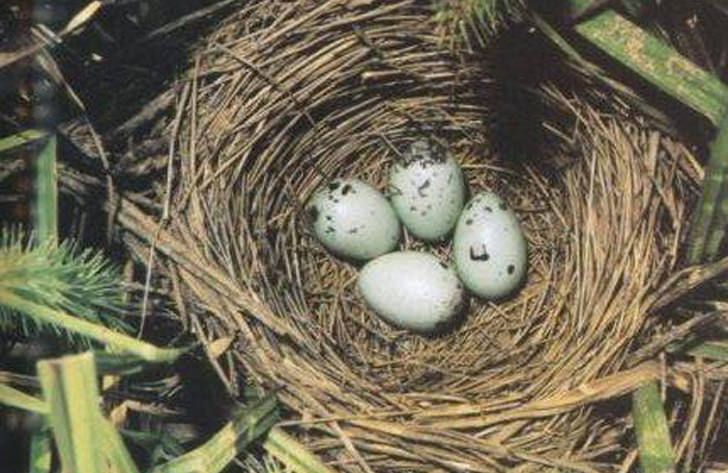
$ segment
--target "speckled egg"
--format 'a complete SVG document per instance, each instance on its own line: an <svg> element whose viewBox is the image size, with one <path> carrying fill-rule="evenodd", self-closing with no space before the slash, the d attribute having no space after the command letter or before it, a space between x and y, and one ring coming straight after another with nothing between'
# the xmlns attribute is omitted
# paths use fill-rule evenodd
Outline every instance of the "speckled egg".
<svg viewBox="0 0 728 473"><path fill-rule="evenodd" d="M429 333L436 332L448 326L463 307L464 289L454 269L429 253L406 251L386 254L367 263L362 269L359 275L357 286L366 304L384 320L398 327L421 333Z"/></svg>
<svg viewBox="0 0 728 473"><path fill-rule="evenodd" d="M426 241L437 241L449 234L455 225L464 205L465 195L465 185L461 169L456 160L440 146L433 142L421 140L412 143L401 159L393 165L390 172L389 189L393 206L406 228L415 236Z"/></svg>
<svg viewBox="0 0 728 473"><path fill-rule="evenodd" d="M401 225L392 207L383 194L369 185L357 179L336 179L315 192L306 205L306 211L312 223L315 236L329 251L341 257L362 260L370 259L394 250L401 236Z"/></svg>
<svg viewBox="0 0 728 473"><path fill-rule="evenodd" d="M517 217L502 198L491 192L484 192L477 195L467 204L458 221L453 240L453 254L459 276L467 288L477 295L485 298L498 299L509 295L518 287L526 274L527 264L527 243L522 229Z"/></svg>

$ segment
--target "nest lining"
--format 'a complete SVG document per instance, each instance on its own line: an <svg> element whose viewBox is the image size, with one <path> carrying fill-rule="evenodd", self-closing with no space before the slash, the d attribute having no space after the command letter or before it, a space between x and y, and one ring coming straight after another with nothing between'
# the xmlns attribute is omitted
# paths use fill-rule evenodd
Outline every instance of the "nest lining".
<svg viewBox="0 0 728 473"><path fill-rule="evenodd" d="M600 113L580 98L549 87L547 93L575 118L546 155L515 162L487 154L488 81L473 58L443 48L433 26L431 11L410 0L375 9L369 2L261 2L230 18L198 49L189 85L178 99L179 119L166 126L180 153L171 200L175 215L167 229L208 272L198 275L183 265L169 269L165 276L182 282L190 311L205 312L207 338L235 334L241 341L231 359L248 376L266 386L282 385L281 399L313 427L306 435L308 444L351 459L351 444L368 453L365 462L376 467L424 471L456 460L476 472L520 464L551 465L591 472L594 460L620 462L622 423L597 420L577 404L566 408L552 401L561 394L622 370L633 344L650 329L651 294L674 270L692 183L686 170L689 151L640 123ZM530 248L528 281L516 297L498 304L472 298L464 324L443 336L428 338L396 330L372 315L353 290L357 269L327 254L312 238L301 206L316 188L335 176L357 177L383 189L395 149L426 135L444 142L462 164L471 193L490 188L504 196L522 220ZM446 259L450 253L449 243L431 246L406 237L401 248L429 250ZM539 403L546 415L508 414ZM215 290L204 282L210 276L224 283ZM357 461L350 469L367 468Z"/></svg>

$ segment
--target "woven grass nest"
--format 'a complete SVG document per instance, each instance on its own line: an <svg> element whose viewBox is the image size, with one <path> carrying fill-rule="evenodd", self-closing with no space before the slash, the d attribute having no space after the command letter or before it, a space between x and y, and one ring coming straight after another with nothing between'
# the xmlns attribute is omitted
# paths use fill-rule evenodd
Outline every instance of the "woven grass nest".
<svg viewBox="0 0 728 473"><path fill-rule="evenodd" d="M662 379L674 394L671 416L677 452L683 462L698 461L708 427L699 424L704 385L690 365L665 367L642 344L665 327L662 309L687 287L697 284L703 273L676 270L688 214L702 173L688 149L640 120L594 106L574 92L548 85L540 92L570 120L543 124L551 141L540 156L511 157L495 154L489 144L488 92L494 86L479 64L478 55L442 43L431 11L418 2L406 0L382 6L366 1L326 1L258 2L228 18L195 52L190 70L174 89L176 113L153 129L148 139L169 138L173 160L161 153L156 161L169 171L158 183L158 203L121 206L119 221L128 231L128 247L147 265L151 245L160 259L151 266L154 278L172 285L180 315L206 344L235 337L228 350L210 355L232 393L249 381L280 390L279 397L290 410L286 424L309 447L336 468L349 471L615 471L633 464L636 456L628 405L618 399L648 380ZM530 246L527 282L514 298L496 303L471 298L464 323L444 335L428 338L395 329L374 316L354 290L358 267L330 256L313 238L302 206L315 189L333 177L356 177L384 189L389 166L414 138L435 137L461 162L471 194L488 188L504 195L521 219ZM446 259L452 250L449 243L430 246L405 235L400 248L429 250ZM167 207L170 218L160 220L156 209Z"/></svg>

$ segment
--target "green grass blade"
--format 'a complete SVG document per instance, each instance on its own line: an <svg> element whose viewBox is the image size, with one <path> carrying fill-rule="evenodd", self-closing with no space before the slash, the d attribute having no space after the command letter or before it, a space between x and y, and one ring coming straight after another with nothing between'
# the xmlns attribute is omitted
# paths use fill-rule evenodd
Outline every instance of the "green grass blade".
<svg viewBox="0 0 728 473"><path fill-rule="evenodd" d="M54 133L47 141L38 156L35 157L35 168L34 183L35 197L32 208L33 212L34 226L39 244L49 241L58 242L58 206L57 183L58 178L57 169L57 138Z"/></svg>
<svg viewBox="0 0 728 473"><path fill-rule="evenodd" d="M728 110L728 87L716 77L702 69L678 53L665 42L651 35L613 10L606 10L575 26L575 30L587 40L650 83L687 106L704 115L715 125L719 124ZM588 4L590 0L571 0L572 8L578 12Z"/></svg>
<svg viewBox="0 0 728 473"><path fill-rule="evenodd" d="M675 471L674 456L670 441L670 436L666 417L663 407L658 388L656 383L650 383L638 389L633 394L633 404L632 411L639 449L640 464L643 473L669 473Z"/></svg>
<svg viewBox="0 0 728 473"><path fill-rule="evenodd" d="M127 353L116 353L105 351L94 351L96 361L97 369L100 375L126 375L135 374L143 371L145 367L149 366L149 361L146 361L133 354Z"/></svg>
<svg viewBox="0 0 728 473"><path fill-rule="evenodd" d="M33 142L44 138L48 136L48 132L44 130L29 129L22 132L9 136L0 139L0 153L22 146L29 144Z"/></svg>
<svg viewBox="0 0 728 473"><path fill-rule="evenodd" d="M102 455L95 429L97 422L99 397L94 359L91 353L68 356L58 359L39 361L36 367L43 391L50 408L49 418L64 471L79 473L104 473Z"/></svg>
<svg viewBox="0 0 728 473"><path fill-rule="evenodd" d="M48 413L48 406L44 401L4 384L0 384L0 403L9 406L29 411L43 414Z"/></svg>
<svg viewBox="0 0 728 473"><path fill-rule="evenodd" d="M41 322L60 327L68 331L111 346L116 350L132 354L145 361L161 363L174 361L190 348L160 348L132 337L114 331L101 325L69 315L59 310L54 309L30 301L11 292L0 289L0 304L34 318Z"/></svg>
<svg viewBox="0 0 728 473"><path fill-rule="evenodd" d="M332 469L327 466L317 457L292 437L279 428L272 428L263 445L264 449L288 467L289 471L294 471L298 473L335 473Z"/></svg>
<svg viewBox="0 0 728 473"><path fill-rule="evenodd" d="M273 395L269 395L251 406L238 411L233 420L227 424L208 441L198 448L153 469L151 473L219 473L241 452L249 445L267 432L278 421L277 404L277 398Z"/></svg>
<svg viewBox="0 0 728 473"><path fill-rule="evenodd" d="M109 420L102 415L101 411L97 409L96 418L96 429L99 447L102 449L108 468L104 473L138 473L138 470L118 431L114 427Z"/></svg>
<svg viewBox="0 0 728 473"><path fill-rule="evenodd" d="M50 429L46 427L33 434L31 438L30 449L29 473L50 473L52 464L52 438Z"/></svg>
<svg viewBox="0 0 728 473"><path fill-rule="evenodd" d="M728 222L728 115L722 122L712 146L701 197L690 229L688 253L688 262L692 264L713 260L718 256L721 244L725 235L725 227Z"/></svg>

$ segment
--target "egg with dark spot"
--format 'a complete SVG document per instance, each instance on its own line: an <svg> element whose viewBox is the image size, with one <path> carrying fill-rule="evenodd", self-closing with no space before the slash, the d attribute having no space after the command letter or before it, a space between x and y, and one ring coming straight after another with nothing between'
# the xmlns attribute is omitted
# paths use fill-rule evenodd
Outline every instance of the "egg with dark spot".
<svg viewBox="0 0 728 473"><path fill-rule="evenodd" d="M401 226L392 206L380 191L359 180L353 179L336 179L315 192L306 205L306 212L312 225L315 236L329 251L341 257L358 260L368 260L394 250L401 236Z"/></svg>
<svg viewBox="0 0 728 473"><path fill-rule="evenodd" d="M357 283L357 287L367 305L379 316L386 321L398 327L421 333L438 332L438 328L449 325L463 309L465 293L454 269L429 253L410 251L388 253L367 263L360 272Z"/></svg>
<svg viewBox="0 0 728 473"><path fill-rule="evenodd" d="M451 232L463 207L465 198L465 185L461 169L456 160L441 146L431 141L419 140L411 144L400 160L393 165L390 171L389 189L392 205L405 226L415 237L428 241L439 241ZM428 212L416 211L425 207Z"/></svg>
<svg viewBox="0 0 728 473"><path fill-rule="evenodd" d="M501 197L491 192L484 192L475 196L466 206L458 221L453 238L453 254L458 274L467 288L480 297L491 299L498 299L508 296L520 285L526 274L527 266L527 243L521 226L516 215Z"/></svg>

